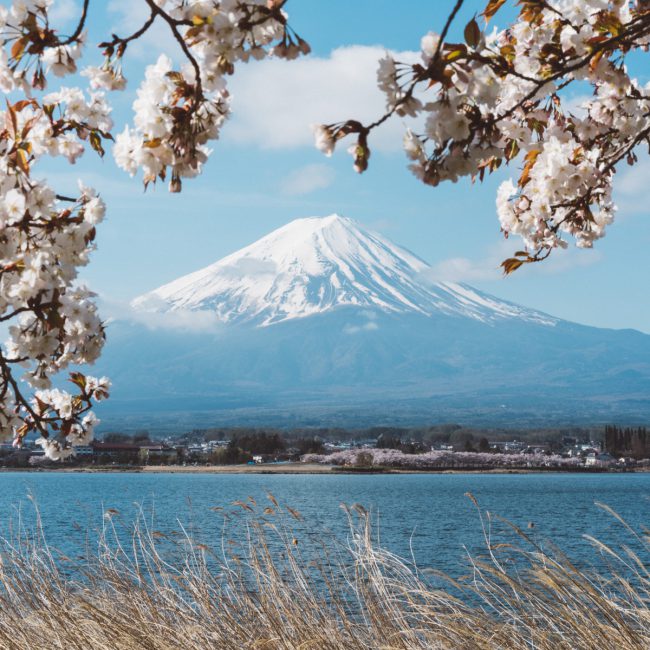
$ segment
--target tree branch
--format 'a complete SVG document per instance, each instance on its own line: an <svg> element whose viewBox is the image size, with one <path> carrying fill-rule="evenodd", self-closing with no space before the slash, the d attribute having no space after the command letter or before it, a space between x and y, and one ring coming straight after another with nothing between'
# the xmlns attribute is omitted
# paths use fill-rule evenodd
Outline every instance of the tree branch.
<svg viewBox="0 0 650 650"><path fill-rule="evenodd" d="M155 20L157 14L152 10L149 17L141 27L136 32L125 38L121 38L114 34L112 42L106 42L100 43L99 47L110 47L112 48L119 44L122 48L122 52L118 54L121 56L126 48L128 43L142 36L151 26Z"/></svg>
<svg viewBox="0 0 650 650"><path fill-rule="evenodd" d="M63 41L60 42L59 45L67 45L71 43L76 42L79 38L84 28L87 16L89 4L89 0L84 0L81 17L77 26L73 34Z"/></svg>
<svg viewBox="0 0 650 650"><path fill-rule="evenodd" d="M17 404L18 404L27 411L33 420L34 424L44 438L49 437L47 431L43 426L40 420L40 416L36 414L27 400L23 396L5 358L0 350L0 368L2 371L3 380L11 386Z"/></svg>
<svg viewBox="0 0 650 650"><path fill-rule="evenodd" d="M444 26L439 38L434 54L431 60L431 64L437 61L439 57L443 42L456 16L463 4L465 0L457 0L457 1L452 11L449 15Z"/></svg>
<svg viewBox="0 0 650 650"><path fill-rule="evenodd" d="M153 13L161 16L169 26L176 40L179 44L183 52L189 60L195 71L197 95L200 101L204 98L203 93L200 69L197 61L191 52L178 28L176 21L159 7L155 4L154 0L145 0Z"/></svg>

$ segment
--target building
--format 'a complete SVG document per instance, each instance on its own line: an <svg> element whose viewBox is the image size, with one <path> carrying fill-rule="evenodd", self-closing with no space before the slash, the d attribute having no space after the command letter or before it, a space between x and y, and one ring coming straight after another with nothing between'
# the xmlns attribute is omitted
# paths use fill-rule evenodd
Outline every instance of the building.
<svg viewBox="0 0 650 650"><path fill-rule="evenodd" d="M117 443L94 441L91 444L95 461L99 463L139 464L140 445L126 443Z"/></svg>
<svg viewBox="0 0 650 650"><path fill-rule="evenodd" d="M178 461L178 453L176 449L162 444L148 444L139 447L139 459L145 464L172 464Z"/></svg>
<svg viewBox="0 0 650 650"><path fill-rule="evenodd" d="M600 453L592 451L586 455L585 460L585 467L607 467L612 466L616 464L616 459L606 452Z"/></svg>

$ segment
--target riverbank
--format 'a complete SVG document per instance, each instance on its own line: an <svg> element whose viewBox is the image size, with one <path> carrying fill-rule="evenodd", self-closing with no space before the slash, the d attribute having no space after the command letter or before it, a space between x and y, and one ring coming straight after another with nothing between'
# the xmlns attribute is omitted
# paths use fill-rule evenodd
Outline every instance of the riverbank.
<svg viewBox="0 0 650 650"><path fill-rule="evenodd" d="M128 472L152 474L290 474L310 475L337 474L519 474L576 473L624 473L649 472L648 468L630 468L626 469L549 467L545 468L474 468L468 467L429 469L378 467L355 467L314 463L279 463L201 466L197 465L157 465L135 466L118 465L69 467L63 466L12 468L0 468L0 472L48 472L71 473L121 473Z"/></svg>

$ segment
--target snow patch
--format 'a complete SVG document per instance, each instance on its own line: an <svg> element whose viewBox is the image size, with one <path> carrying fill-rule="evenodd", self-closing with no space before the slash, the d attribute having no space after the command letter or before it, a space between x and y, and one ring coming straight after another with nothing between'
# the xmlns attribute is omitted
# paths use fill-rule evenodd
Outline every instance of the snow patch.
<svg viewBox="0 0 650 650"><path fill-rule="evenodd" d="M133 307L147 311L173 312L178 310L211 311L221 323L246 323L263 326L327 312L344 306L355 306L395 313L444 314L471 318L489 324L505 319L517 319L549 326L555 325L557 320L547 315L512 304L480 292L466 285L448 282L430 283L424 278L431 267L421 259L378 234L367 230L351 219L334 214L326 217L310 217L295 220L242 249L205 268L182 277L134 300ZM359 332L365 328L355 325Z"/></svg>

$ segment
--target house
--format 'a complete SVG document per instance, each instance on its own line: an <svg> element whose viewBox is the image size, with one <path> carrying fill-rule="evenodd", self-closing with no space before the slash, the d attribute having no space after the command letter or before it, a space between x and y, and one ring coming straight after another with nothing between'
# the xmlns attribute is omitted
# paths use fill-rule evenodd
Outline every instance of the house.
<svg viewBox="0 0 650 650"><path fill-rule="evenodd" d="M175 463L178 459L178 453L176 449L162 444L148 444L139 447L139 457L142 462L146 464L168 464Z"/></svg>
<svg viewBox="0 0 650 650"><path fill-rule="evenodd" d="M600 453L592 451L586 455L585 460L585 467L606 467L614 465L617 461L610 454L606 452Z"/></svg>
<svg viewBox="0 0 650 650"><path fill-rule="evenodd" d="M600 466L611 466L616 464L616 459L610 454L606 452L602 452L597 454L597 461Z"/></svg>
<svg viewBox="0 0 650 650"><path fill-rule="evenodd" d="M94 454L96 460L100 463L138 464L139 460L140 446L127 443L116 443L95 441L91 443Z"/></svg>

